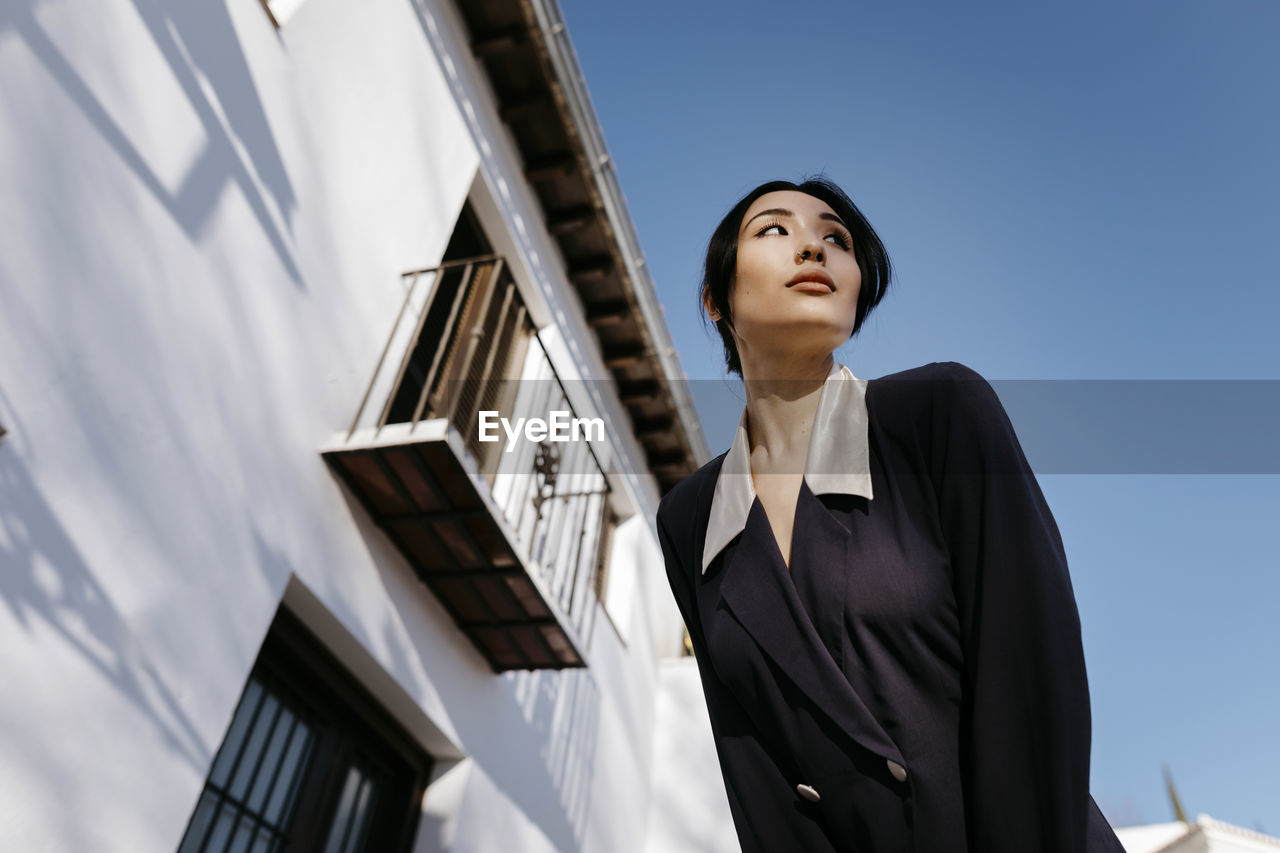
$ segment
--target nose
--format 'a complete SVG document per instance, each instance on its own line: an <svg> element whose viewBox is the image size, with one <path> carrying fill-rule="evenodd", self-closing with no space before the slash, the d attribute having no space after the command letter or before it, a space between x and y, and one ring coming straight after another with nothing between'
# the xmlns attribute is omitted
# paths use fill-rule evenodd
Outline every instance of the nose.
<svg viewBox="0 0 1280 853"><path fill-rule="evenodd" d="M809 242L800 250L796 254L798 264L803 263L811 259L819 263L823 263L825 259L823 249L819 243Z"/></svg>

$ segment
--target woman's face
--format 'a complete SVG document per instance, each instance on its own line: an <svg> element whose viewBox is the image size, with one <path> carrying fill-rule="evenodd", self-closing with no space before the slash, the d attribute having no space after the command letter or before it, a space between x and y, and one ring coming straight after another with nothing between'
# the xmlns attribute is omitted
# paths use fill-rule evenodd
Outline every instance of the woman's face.
<svg viewBox="0 0 1280 853"><path fill-rule="evenodd" d="M736 274L729 298L742 364L791 361L797 357L825 357L850 338L856 319L861 276L849 230L827 203L797 190L767 193L754 201L745 213L739 229Z"/></svg>

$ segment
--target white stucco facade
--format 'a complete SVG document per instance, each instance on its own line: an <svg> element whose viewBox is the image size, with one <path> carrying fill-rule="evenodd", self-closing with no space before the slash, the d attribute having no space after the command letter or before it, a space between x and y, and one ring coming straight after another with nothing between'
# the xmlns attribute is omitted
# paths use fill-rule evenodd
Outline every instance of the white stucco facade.
<svg viewBox="0 0 1280 853"><path fill-rule="evenodd" d="M0 0L0 181L0 426L0 729L0 849L59 853L173 851L181 838L267 628L283 601L436 760L415 845L420 851L642 851L665 813L651 802L658 723L680 727L680 713L659 703L663 658L678 651L679 628L651 521L659 498L651 476L624 473L613 484L633 512L612 537L608 610L584 640L587 668L495 673L327 468L318 452L352 416L402 297L401 272L436 264L468 198L499 253L508 259L557 371L603 374L594 340L450 0L305 0L277 31L257 0L68 3ZM640 471L635 439L616 430L609 450ZM704 817L723 828L728 817L722 789ZM594 401L611 423L627 422L617 400Z"/></svg>

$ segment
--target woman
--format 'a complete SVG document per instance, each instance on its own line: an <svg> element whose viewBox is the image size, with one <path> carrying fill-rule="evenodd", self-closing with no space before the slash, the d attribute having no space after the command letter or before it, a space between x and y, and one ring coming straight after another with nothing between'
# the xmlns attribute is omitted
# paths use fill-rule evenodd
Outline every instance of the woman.
<svg viewBox="0 0 1280 853"><path fill-rule="evenodd" d="M834 851L944 853L1124 851L1089 794L1090 710L1078 616L1059 532L999 400L984 379L961 363L934 363L870 381L858 379L832 356L881 300L891 277L888 257L876 234L849 198L828 180L765 183L742 198L718 225L708 247L701 301L723 340L728 368L744 378L746 404L732 448L677 485L661 502L656 523L671 585L695 650L732 815L744 851Z"/></svg>

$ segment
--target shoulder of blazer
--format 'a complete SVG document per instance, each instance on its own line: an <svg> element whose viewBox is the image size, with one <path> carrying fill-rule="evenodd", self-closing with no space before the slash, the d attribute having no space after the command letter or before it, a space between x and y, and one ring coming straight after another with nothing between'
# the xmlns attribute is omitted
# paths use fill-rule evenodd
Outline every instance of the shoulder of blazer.
<svg viewBox="0 0 1280 853"><path fill-rule="evenodd" d="M667 533L678 552L684 566L700 564L700 557L695 561L693 552L699 525L706 526L707 518L701 516L700 509L705 510L708 517L712 497L720 468L727 454L728 450L706 463L675 486L661 500L656 514L658 522Z"/></svg>
<svg viewBox="0 0 1280 853"><path fill-rule="evenodd" d="M953 382L957 375L966 374L975 375L972 370L957 362L932 362L927 364L906 369L869 380L867 388L868 407L874 403L878 404L877 411L881 414L895 414L899 412L916 413L922 408L927 409L935 388L940 383Z"/></svg>
<svg viewBox="0 0 1280 853"><path fill-rule="evenodd" d="M941 415L944 423L949 409L959 390L964 389L971 383L987 384L980 374L962 363L949 361L930 363L889 374L869 381L866 394L869 416L880 428L892 434L905 435L916 432L919 438L925 438L936 416Z"/></svg>

